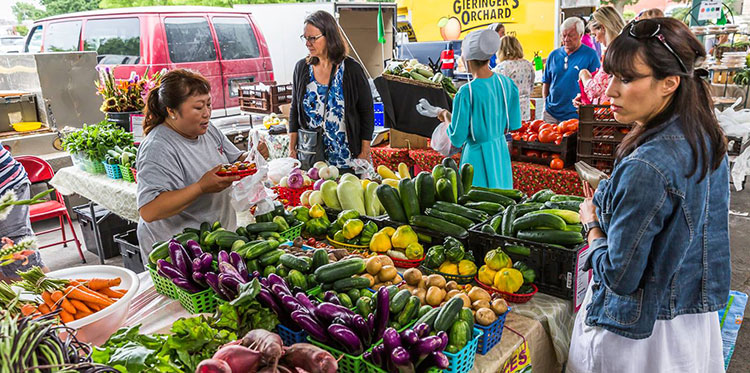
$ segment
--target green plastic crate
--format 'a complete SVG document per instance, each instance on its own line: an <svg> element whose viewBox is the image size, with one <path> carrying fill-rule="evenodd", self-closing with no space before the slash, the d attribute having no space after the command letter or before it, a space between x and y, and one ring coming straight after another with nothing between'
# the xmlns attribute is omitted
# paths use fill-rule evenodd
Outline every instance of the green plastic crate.
<svg viewBox="0 0 750 373"><path fill-rule="evenodd" d="M85 158L83 161L84 166L84 170L90 173L95 174L106 174L106 170L104 164L101 163L101 161L96 161Z"/></svg>
<svg viewBox="0 0 750 373"><path fill-rule="evenodd" d="M118 165L120 169L121 173L123 179L129 182L135 182L135 176L134 176L131 168L123 166L124 165Z"/></svg>
<svg viewBox="0 0 750 373"><path fill-rule="evenodd" d="M301 235L302 229L304 225L304 223L300 223L300 224L294 226L280 233L281 238L280 242L288 241L292 241Z"/></svg>
<svg viewBox="0 0 750 373"><path fill-rule="evenodd" d="M353 356L316 341L308 336L307 341L312 344L325 350L332 354L335 359L338 359L338 372L347 373L353 373L366 372L367 368L361 355L357 356Z"/></svg>
<svg viewBox="0 0 750 373"><path fill-rule="evenodd" d="M214 313L218 304L214 291L210 288L197 293L190 293L176 286L174 286L176 294L176 299L180 302L184 309L192 314L205 313Z"/></svg>
<svg viewBox="0 0 750 373"><path fill-rule="evenodd" d="M157 293L161 294L173 299L177 299L175 286L170 280L166 278L159 275L155 267L150 264L146 266L150 274L155 287Z"/></svg>
<svg viewBox="0 0 750 373"><path fill-rule="evenodd" d="M376 366L368 361L363 359L366 368L366 372L371 373L387 373L387 371L380 368ZM434 367L431 367L425 372L430 373L438 373L442 372L442 370Z"/></svg>

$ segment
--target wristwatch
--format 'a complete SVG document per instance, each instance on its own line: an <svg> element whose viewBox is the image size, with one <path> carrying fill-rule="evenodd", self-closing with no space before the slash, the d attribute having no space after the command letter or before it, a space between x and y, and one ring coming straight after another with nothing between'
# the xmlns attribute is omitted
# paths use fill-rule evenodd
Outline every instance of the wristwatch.
<svg viewBox="0 0 750 373"><path fill-rule="evenodd" d="M589 233L592 229L597 228L601 229L601 227L598 221L593 221L582 225L584 226L583 227L584 235L584 239L587 239Z"/></svg>

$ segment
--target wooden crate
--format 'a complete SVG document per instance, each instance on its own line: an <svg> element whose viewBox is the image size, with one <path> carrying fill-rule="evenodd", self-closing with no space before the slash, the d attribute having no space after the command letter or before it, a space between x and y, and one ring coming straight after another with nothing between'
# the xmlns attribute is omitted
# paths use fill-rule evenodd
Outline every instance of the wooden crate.
<svg viewBox="0 0 750 373"><path fill-rule="evenodd" d="M281 114L281 110L280 106L286 104L291 104L292 98L292 84L277 85L276 82L261 83L266 87L261 87L260 83L254 83L244 84L239 87L239 99L241 111L263 114L267 114L274 113Z"/></svg>
<svg viewBox="0 0 750 373"><path fill-rule="evenodd" d="M617 147L630 130L633 124L624 124L616 121L608 105L584 105L579 108L579 128L576 151L577 161L584 161L590 165L606 173L611 173L614 166L615 154Z"/></svg>
<svg viewBox="0 0 750 373"><path fill-rule="evenodd" d="M511 159L515 161L534 163L549 166L552 159L551 154L558 154L564 162L564 167L571 167L575 163L576 157L576 133L570 136L563 138L561 144L557 145L553 143L542 143L538 141L529 142L521 140L513 140L512 145ZM540 153L540 157L526 156L525 152L529 150L533 150ZM549 153L549 157L541 157L542 153Z"/></svg>

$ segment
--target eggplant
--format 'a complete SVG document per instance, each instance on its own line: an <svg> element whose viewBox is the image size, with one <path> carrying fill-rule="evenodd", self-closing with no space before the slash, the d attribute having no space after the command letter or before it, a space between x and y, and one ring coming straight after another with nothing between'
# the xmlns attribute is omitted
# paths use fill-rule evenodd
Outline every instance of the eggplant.
<svg viewBox="0 0 750 373"><path fill-rule="evenodd" d="M281 295L287 294L288 295L292 295L288 288L278 284L272 284L270 288L273 294L274 294L279 300Z"/></svg>
<svg viewBox="0 0 750 373"><path fill-rule="evenodd" d="M329 341L328 335L325 329L319 324L308 314L300 310L298 310L291 313L291 318L298 326L304 330L314 339L320 342L325 343Z"/></svg>
<svg viewBox="0 0 750 373"><path fill-rule="evenodd" d="M281 308L274 298L270 291L262 287L258 293L257 297L261 303L268 307L272 309L277 316L281 317L282 315L286 315L286 312L282 311Z"/></svg>
<svg viewBox="0 0 750 373"><path fill-rule="evenodd" d="M393 328L387 328L383 334L382 338L385 349L386 354L391 354L394 349L401 346L401 341L399 333Z"/></svg>
<svg viewBox="0 0 750 373"><path fill-rule="evenodd" d="M450 362L445 354L441 352L433 352L428 355L428 357L421 362L417 367L417 372L421 373L425 373L431 368L448 369Z"/></svg>
<svg viewBox="0 0 750 373"><path fill-rule="evenodd" d="M213 256L209 253L203 253L202 255L197 258L200 260L200 267L201 268L197 269L194 268L194 271L206 272L212 270Z"/></svg>
<svg viewBox="0 0 750 373"><path fill-rule="evenodd" d="M371 330L373 330L373 335L374 333L374 328L375 316L371 313L370 313L367 318L368 328Z"/></svg>
<svg viewBox="0 0 750 373"><path fill-rule="evenodd" d="M384 365L384 351L385 349L383 344L381 343L372 348L372 352L371 359L372 363L376 365L376 366L383 367Z"/></svg>
<svg viewBox="0 0 750 373"><path fill-rule="evenodd" d="M408 351L402 346L397 346L391 353L391 359L393 363L400 373L410 373L415 372L415 368L410 360L410 355Z"/></svg>
<svg viewBox="0 0 750 373"><path fill-rule="evenodd" d="M332 291L327 291L324 293L323 300L326 302L332 303L337 305L341 305L341 303L337 295Z"/></svg>
<svg viewBox="0 0 750 373"><path fill-rule="evenodd" d="M193 240L188 240L185 245L189 253L191 253L193 258L197 258L204 254L204 253L199 243Z"/></svg>
<svg viewBox="0 0 750 373"><path fill-rule="evenodd" d="M185 275L174 265L170 263L163 259L159 259L157 262L157 270L163 274L163 276L169 279L178 278L187 279Z"/></svg>
<svg viewBox="0 0 750 373"><path fill-rule="evenodd" d="M239 278L231 274L225 273L220 273L218 276L220 285L225 288L231 291L235 295L237 294L239 287L242 283ZM226 263L221 263L224 264Z"/></svg>
<svg viewBox="0 0 750 373"><path fill-rule="evenodd" d="M246 281L250 282L248 270L246 264L242 258L237 252L232 252L229 254L230 258L230 262L240 273Z"/></svg>
<svg viewBox="0 0 750 373"><path fill-rule="evenodd" d="M184 278L171 278L172 282L177 286L181 288L190 293L196 293L202 290L197 285L190 281Z"/></svg>
<svg viewBox="0 0 750 373"><path fill-rule="evenodd" d="M332 324L327 329L329 336L335 341L348 353L352 355L357 356L363 353L363 347L361 341L353 331L344 325Z"/></svg>
<svg viewBox="0 0 750 373"><path fill-rule="evenodd" d="M262 284L261 285L268 287L269 285L268 279L264 277L260 277L258 281ZM257 271L254 271L252 275L253 278L256 278L260 275L256 275Z"/></svg>
<svg viewBox="0 0 750 373"><path fill-rule="evenodd" d="M251 278L257 278L261 276L261 274L260 272L256 270L251 273ZM269 286L270 284L265 277L261 279L266 280L265 283L265 285Z"/></svg>
<svg viewBox="0 0 750 373"><path fill-rule="evenodd" d="M229 301L228 297L224 293L221 288L221 287L217 273L212 272L205 273L205 278L206 282L209 286L217 294L225 300Z"/></svg>
<svg viewBox="0 0 750 373"><path fill-rule="evenodd" d="M400 333L401 339L401 343L408 348L415 344L419 341L419 337L417 333L412 329L407 329Z"/></svg>
<svg viewBox="0 0 750 373"><path fill-rule="evenodd" d="M206 283L205 274L201 272L193 272L192 278L195 282L204 287L206 286Z"/></svg>
<svg viewBox="0 0 750 373"><path fill-rule="evenodd" d="M281 305L287 312L289 314L303 307L296 298L290 295L284 294L281 298Z"/></svg>
<svg viewBox="0 0 750 373"><path fill-rule="evenodd" d="M348 320L347 316L351 317L355 314L347 308L327 302L323 302L318 305L314 311L316 318L322 322L327 323L332 322L335 318L340 317L344 319Z"/></svg>
<svg viewBox="0 0 750 373"><path fill-rule="evenodd" d="M287 284L283 278L274 273L273 273L268 276L268 281L269 285L273 286L274 285L279 285L286 289L286 292L289 293L289 289Z"/></svg>
<svg viewBox="0 0 750 373"><path fill-rule="evenodd" d="M220 250L217 255L218 259L217 259L219 264L224 263L229 263L229 254L224 250Z"/></svg>
<svg viewBox="0 0 750 373"><path fill-rule="evenodd" d="M375 326L374 330L373 339L376 340L381 339L386 328L389 320L390 314L389 305L390 305L388 289L384 286L378 290L377 295L377 306L375 310Z"/></svg>
<svg viewBox="0 0 750 373"><path fill-rule="evenodd" d="M352 330L356 332L365 347L369 347L372 342L372 336L371 331L368 326L367 322L360 314L355 314L351 319L351 325Z"/></svg>
<svg viewBox="0 0 750 373"><path fill-rule="evenodd" d="M238 253L237 253L233 251L227 254L229 255L228 259L228 262L233 265L233 266L239 270L239 263L241 260L241 258Z"/></svg>
<svg viewBox="0 0 750 373"><path fill-rule="evenodd" d="M363 359L367 361L372 362L372 351L365 351L362 356Z"/></svg>
<svg viewBox="0 0 750 373"><path fill-rule="evenodd" d="M239 272L231 263L227 262L220 262L218 266L219 270L222 274L225 274L233 277L237 279L238 282L244 283L244 281L241 276Z"/></svg>
<svg viewBox="0 0 750 373"><path fill-rule="evenodd" d="M442 338L437 336L430 336L422 339L412 346L410 350L411 354L412 362L417 363L421 361L431 353L437 351L441 351L440 347L442 343Z"/></svg>
<svg viewBox="0 0 750 373"><path fill-rule="evenodd" d="M176 240L171 240L169 243L168 248L170 256L175 267L181 273L183 278L188 278L191 274L188 265L189 259L186 255L186 252L182 246Z"/></svg>
<svg viewBox="0 0 750 373"><path fill-rule="evenodd" d="M422 338L428 336L431 330L430 326L426 323L421 323L413 327L413 329L417 334L419 338Z"/></svg>
<svg viewBox="0 0 750 373"><path fill-rule="evenodd" d="M314 314L313 310L315 307L309 298L306 294L301 292L296 294L296 298L301 306L302 306L301 310L308 314L313 315Z"/></svg>
<svg viewBox="0 0 750 373"><path fill-rule="evenodd" d="M449 340L448 334L444 331L440 331L435 335L441 338L441 343L437 350L442 351L447 347Z"/></svg>

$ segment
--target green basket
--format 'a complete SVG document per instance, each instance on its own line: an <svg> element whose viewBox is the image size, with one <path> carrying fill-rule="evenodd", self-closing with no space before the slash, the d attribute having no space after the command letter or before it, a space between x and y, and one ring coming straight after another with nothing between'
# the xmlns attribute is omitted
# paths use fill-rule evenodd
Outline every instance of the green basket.
<svg viewBox="0 0 750 373"><path fill-rule="evenodd" d="M96 161L86 158L83 159L84 170L90 173L95 174L106 174L106 170L104 164L100 162L102 161Z"/></svg>
<svg viewBox="0 0 750 373"><path fill-rule="evenodd" d="M357 356L353 356L316 341L309 336L307 338L308 342L329 352L336 359L338 359L338 372L349 373L367 372L367 368L361 355Z"/></svg>
<svg viewBox="0 0 750 373"><path fill-rule="evenodd" d="M159 275L155 267L150 264L146 266L150 274L155 287L157 293L161 294L173 299L177 299L176 295L176 291L175 287L171 281L163 276Z"/></svg>
<svg viewBox="0 0 750 373"><path fill-rule="evenodd" d="M135 176L134 176L131 168L123 166L122 164L118 165L120 169L122 178L123 179L129 182L135 182Z"/></svg>
<svg viewBox="0 0 750 373"><path fill-rule="evenodd" d="M304 225L304 223L300 223L300 224L294 226L280 233L281 238L279 242L285 242L282 240L291 241L292 241L301 235L302 229Z"/></svg>
<svg viewBox="0 0 750 373"><path fill-rule="evenodd" d="M176 286L175 287L176 297L184 308L186 310L192 314L205 313L214 313L218 304L214 291L210 288L196 293L190 293Z"/></svg>
<svg viewBox="0 0 750 373"><path fill-rule="evenodd" d="M469 284L473 281L476 274L468 275L455 275L443 273L426 267L425 265L421 265L417 268L425 275L437 274L442 276L448 281L454 280L457 284L464 285Z"/></svg>
<svg viewBox="0 0 750 373"><path fill-rule="evenodd" d="M366 372L371 373L387 373L387 371L380 368L376 366L370 362L366 360L362 359L365 365L366 371ZM442 370L435 367L431 367L425 372L430 373L438 373L442 372Z"/></svg>

